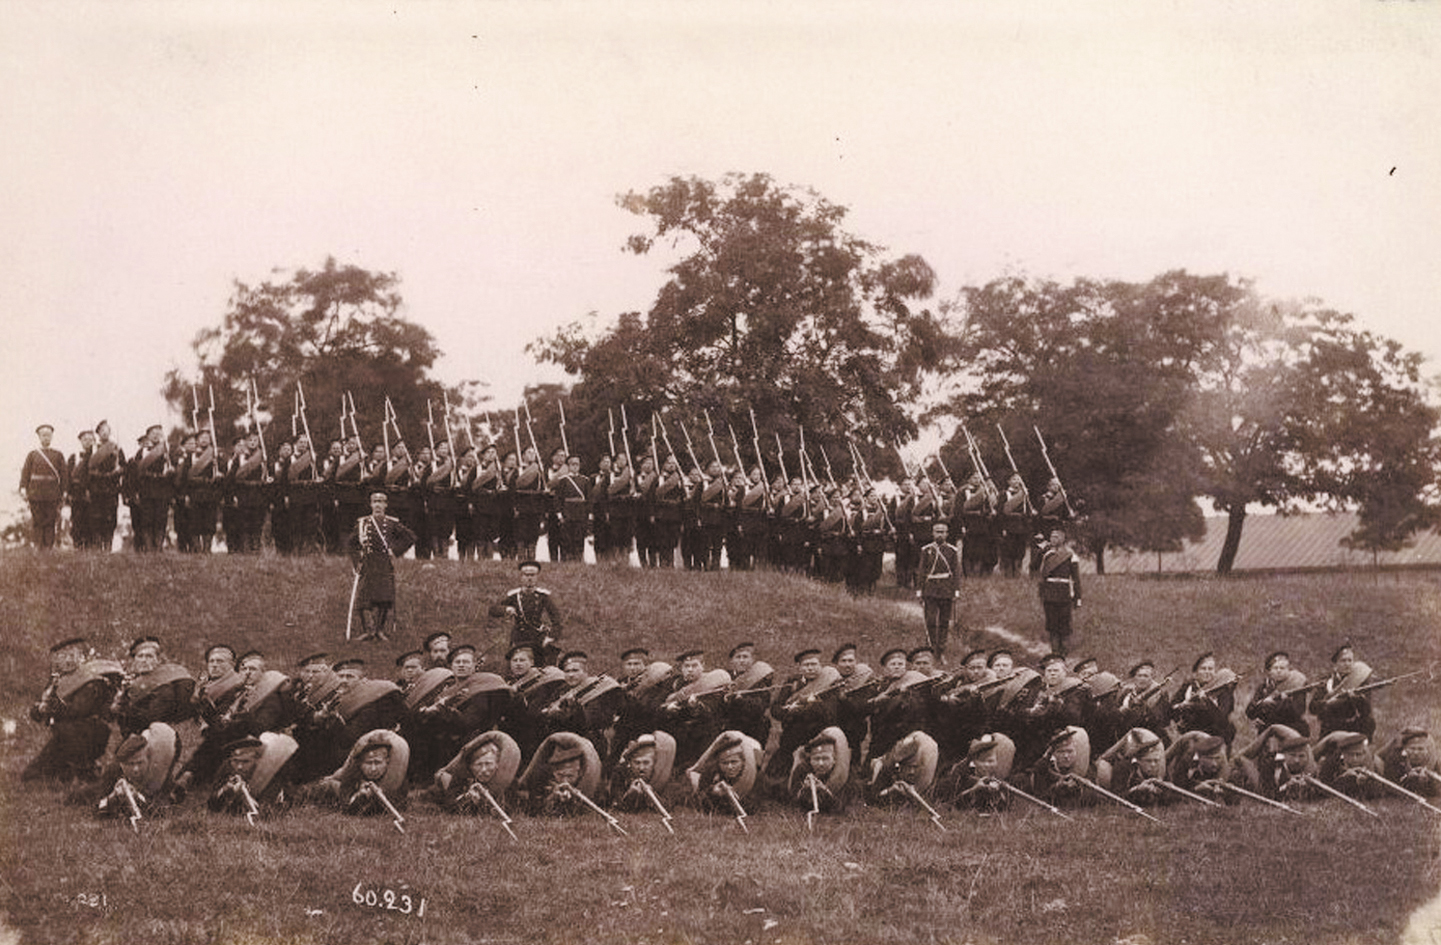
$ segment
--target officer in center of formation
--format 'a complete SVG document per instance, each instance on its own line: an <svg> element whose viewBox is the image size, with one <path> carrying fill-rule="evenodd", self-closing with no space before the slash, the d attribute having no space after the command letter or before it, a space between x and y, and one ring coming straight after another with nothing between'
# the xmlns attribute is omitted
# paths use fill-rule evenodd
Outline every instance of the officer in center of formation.
<svg viewBox="0 0 1441 945"><path fill-rule="evenodd" d="M557 644L564 628L561 612L549 590L537 585L541 565L533 560L521 561L518 567L521 578L521 585L508 591L502 599L490 607L489 615L494 618L509 617L513 621L510 638L510 646L526 645L532 648L539 666L552 665L560 652Z"/></svg>

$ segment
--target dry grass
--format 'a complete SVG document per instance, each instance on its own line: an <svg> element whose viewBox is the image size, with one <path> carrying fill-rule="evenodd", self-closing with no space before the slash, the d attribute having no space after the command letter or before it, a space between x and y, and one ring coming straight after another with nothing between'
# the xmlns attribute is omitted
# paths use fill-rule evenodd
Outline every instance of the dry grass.
<svg viewBox="0 0 1441 945"><path fill-rule="evenodd" d="M522 844L512 845L492 822L459 820L417 805L402 837L385 823L302 810L251 828L189 808L132 832L62 807L55 792L18 790L17 771L44 735L26 721L0 760L4 806L0 908L26 941L150 943L591 942L673 943L928 942L1256 942L1393 942L1410 912L1440 888L1438 818L1403 802L1385 803L1381 822L1328 807L1306 820L1251 806L1218 812L1170 808L1161 828L1114 809L1089 810L1072 825L1027 809L992 818L946 813L947 834L908 812L871 811L806 829L799 814L760 811L746 836L729 820L681 812L673 839L652 818L627 818L630 837L613 836L599 820L516 822ZM7 672L0 713L17 716L43 685L48 641L83 631L107 654L138 633L157 633L193 668L207 642L222 639L289 659L337 642L344 619L346 568L340 562L18 555L0 559L0 664ZM1258 580L1161 582L1115 577L1090 580L1082 618L1086 649L1114 668L1141 654L1170 665L1213 647L1235 668L1253 673L1267 649L1287 647L1303 670L1318 671L1336 640L1349 635L1378 672L1401 672L1441 656L1441 580L1341 575ZM770 575L652 574L626 569L557 567L546 576L569 615L567 638L606 658L634 640L664 653L704 643L719 651L741 637L754 638L774 663L805 643L860 642L868 659L886 644L919 639L919 619L884 601L854 602L835 589ZM505 632L477 615L510 585L514 573L498 564L402 565L407 639L371 649L380 658L436 628L485 644ZM990 581L967 589L966 623L1039 636L1039 616L1030 584ZM1436 687L1400 684L1376 698L1383 736L1413 717L1441 726ZM425 918L357 906L350 898L356 884L426 898Z"/></svg>

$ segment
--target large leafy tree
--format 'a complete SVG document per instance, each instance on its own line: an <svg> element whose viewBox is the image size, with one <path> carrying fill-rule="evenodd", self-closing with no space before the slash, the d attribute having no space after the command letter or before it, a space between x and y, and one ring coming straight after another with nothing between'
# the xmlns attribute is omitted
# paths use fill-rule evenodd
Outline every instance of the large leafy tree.
<svg viewBox="0 0 1441 945"><path fill-rule="evenodd" d="M880 445L914 434L915 425L906 408L930 369L941 362L950 342L937 315L923 304L934 292L935 273L919 255L893 256L842 228L847 210L806 189L782 186L763 174L730 174L718 181L677 177L647 192L622 194L618 204L646 221L646 230L629 238L626 249L637 254L668 251L676 257L648 311L627 313L595 338L577 323L532 346L539 359L554 362L579 379L573 392L577 410L599 418L620 402L639 406L645 422L651 409L682 413L695 426L702 409L748 430L748 411L754 408L764 433L781 432L792 450L803 427L815 446L844 454L843 436L849 431Z"/></svg>
<svg viewBox="0 0 1441 945"><path fill-rule="evenodd" d="M1216 570L1227 574L1234 566L1248 509L1259 506L1289 510L1304 502L1361 509L1361 527L1349 538L1352 546L1375 550L1399 548L1416 531L1436 524L1437 512L1423 498L1435 481L1438 446L1434 436L1438 412L1428 405L1420 355L1358 328L1351 317L1311 302L1294 305L1267 304L1249 294L1232 308L1221 340L1196 367L1197 390L1184 416L1184 432L1199 448L1203 462L1203 491L1229 522Z"/></svg>
<svg viewBox="0 0 1441 945"><path fill-rule="evenodd" d="M311 431L320 448L338 434L342 395L349 392L355 402L362 438L367 446L380 441L385 396L390 398L398 414L401 433L412 446L426 440L427 401L435 401L436 438L443 436L441 400L447 393L457 408L474 407L481 395L474 383L449 392L429 374L440 352L429 330L403 317L398 277L393 273L373 272L328 258L319 270L297 269L280 278L252 285L238 281L220 325L200 331L192 345L198 364L194 374L176 369L166 375L163 392L170 405L187 418L192 414L192 390L200 397L202 413L208 405L207 388L214 393L216 427L221 436L247 424L247 394L253 382L263 425L290 433L297 383L303 385Z"/></svg>
<svg viewBox="0 0 1441 945"><path fill-rule="evenodd" d="M1173 551L1183 539L1199 537L1205 527L1196 502L1198 458L1191 446L1175 436L1178 417L1188 398L1194 362L1213 344L1237 290L1222 279L1197 277L1178 270L1141 284L1080 280L1068 285L1014 275L963 290L956 309L961 321L959 360L968 367L953 396L932 411L929 418L943 422L966 420L992 473L1009 468L999 450L999 434L988 435L997 423L1009 432L1014 460L1029 483L1041 482L1050 474L1033 431L1043 431L1063 482L1086 521L1084 540L1102 570L1107 547ZM942 449L954 474L958 461L970 464L959 436Z"/></svg>

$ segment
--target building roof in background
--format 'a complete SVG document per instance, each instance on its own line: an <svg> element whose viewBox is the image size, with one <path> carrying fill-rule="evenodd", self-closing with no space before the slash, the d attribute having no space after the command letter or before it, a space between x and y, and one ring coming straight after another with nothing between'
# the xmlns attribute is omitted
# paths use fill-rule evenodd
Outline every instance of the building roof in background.
<svg viewBox="0 0 1441 945"><path fill-rule="evenodd" d="M1358 526L1358 515L1353 512L1336 513L1307 513L1283 516L1273 514L1247 515L1234 568L1238 571L1369 567L1376 563L1384 567L1441 566L1441 535L1429 530L1414 537L1412 545L1397 552L1382 552L1374 559L1370 552L1345 548L1340 542ZM1227 527L1226 517L1206 517L1207 533L1200 542L1188 542L1181 552L1160 555L1160 564L1155 553L1106 552L1107 573L1174 573L1215 571Z"/></svg>

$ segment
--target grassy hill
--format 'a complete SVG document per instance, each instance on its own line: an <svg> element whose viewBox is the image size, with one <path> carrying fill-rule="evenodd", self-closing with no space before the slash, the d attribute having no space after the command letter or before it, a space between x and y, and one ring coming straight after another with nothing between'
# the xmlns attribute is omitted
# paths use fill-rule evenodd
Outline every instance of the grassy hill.
<svg viewBox="0 0 1441 945"><path fill-rule="evenodd" d="M0 758L4 802L0 910L27 941L145 942L827 942L1010 941L1079 942L1396 941L1410 913L1440 887L1438 817L1406 802L1384 803L1382 821L1324 805L1306 820L1250 805L1219 812L1170 808L1162 828L1117 809L1088 810L1071 825L1025 808L991 818L947 812L945 834L908 811L872 811L807 829L799 812L756 816L745 835L728 819L681 813L672 839L653 819L627 818L631 837L612 836L600 821L516 821L522 843L513 846L493 821L463 821L416 806L403 837L385 824L301 810L251 828L189 808L132 832L62 807L57 791L19 789L18 770L43 742L44 731L23 718ZM1 716L20 718L46 681L48 644L81 633L107 656L138 635L160 635L172 656L194 669L209 642L261 649L282 665L315 650L355 651L384 663L431 631L445 629L500 656L507 630L483 613L514 581L514 570L497 563L401 563L402 635L392 643L344 645L349 571L340 561L12 554L0 557ZM1088 578L1078 647L1118 672L1143 655L1167 669L1210 649L1245 677L1236 701L1244 705L1266 652L1282 647L1313 677L1342 638L1383 676L1408 671L1441 659L1441 578L1425 575L1325 575L1236 580L1155 581L1126 577ZM800 646L856 641L871 663L885 646L921 641L919 610L887 599L853 601L837 588L772 574L694 574L558 565L543 574L566 614L565 638L609 668L621 648L640 642L666 657L691 646L708 646L716 660L743 637L759 643L761 657L780 667ZM1032 584L993 579L968 585L960 612L973 640L995 643L986 626L1039 643L1041 619ZM1441 731L1441 697L1435 684L1402 683L1375 696L1381 739L1412 720ZM385 889L427 901L426 916L383 909ZM365 906L364 891L377 891L381 906Z"/></svg>

